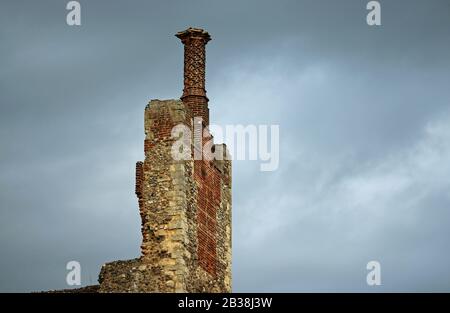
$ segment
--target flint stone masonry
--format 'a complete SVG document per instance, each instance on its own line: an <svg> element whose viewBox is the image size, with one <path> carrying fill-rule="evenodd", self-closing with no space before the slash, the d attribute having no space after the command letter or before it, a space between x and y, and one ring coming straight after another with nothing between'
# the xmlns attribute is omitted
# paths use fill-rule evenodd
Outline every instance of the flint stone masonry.
<svg viewBox="0 0 450 313"><path fill-rule="evenodd" d="M93 292L231 292L231 160L194 160L194 145L190 159L178 161L173 158L171 152L173 143L179 138L172 138L171 132L174 126L182 124L190 128L194 134L194 118L200 117L202 121L201 126L208 135L202 141L213 139L207 128L209 121L209 112L205 86L205 45L211 39L208 33L201 29L190 28L175 35L184 43L184 89L180 100L151 100L144 111L144 125L145 133L144 148L145 160L136 162L136 177L135 192L138 199L142 236L141 257L131 260L111 262L103 265L99 277L99 286L93 286L87 289ZM212 146L227 156L227 147L223 144Z"/></svg>

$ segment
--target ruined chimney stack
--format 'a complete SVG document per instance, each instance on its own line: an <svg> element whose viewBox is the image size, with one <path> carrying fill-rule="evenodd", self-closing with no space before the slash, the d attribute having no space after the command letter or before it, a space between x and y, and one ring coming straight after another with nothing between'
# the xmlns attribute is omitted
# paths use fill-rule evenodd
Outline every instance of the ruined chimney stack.
<svg viewBox="0 0 450 313"><path fill-rule="evenodd" d="M181 158L174 156L179 139L173 136L173 130L183 124L183 135L187 127L194 136L198 129L195 118L202 117L204 126L209 124L208 103L205 87L205 45L211 38L205 30L190 28L176 35L184 45L184 89L181 99L151 100L145 108L144 117L144 151L145 159L136 163L136 193L138 200L142 235L141 256L134 260L110 262L103 266L99 278L101 292L231 292L232 280L232 221L231 160L218 158L213 160L204 157L196 158L196 153L189 153ZM227 156L226 146L214 144L212 135L208 132L205 137L215 151L223 151Z"/></svg>
<svg viewBox="0 0 450 313"><path fill-rule="evenodd" d="M184 87L181 99L186 106L190 109L194 117L201 117L205 126L209 125L209 116L208 99L206 95L205 82L205 69L206 61L205 46L211 38L208 32L202 29L191 27L183 31L179 32L175 36L179 38L184 45Z"/></svg>

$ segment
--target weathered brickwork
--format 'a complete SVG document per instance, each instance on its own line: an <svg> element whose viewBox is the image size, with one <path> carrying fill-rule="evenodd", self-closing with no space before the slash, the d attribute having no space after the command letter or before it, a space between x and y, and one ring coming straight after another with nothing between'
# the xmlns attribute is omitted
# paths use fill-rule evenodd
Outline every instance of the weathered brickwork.
<svg viewBox="0 0 450 313"><path fill-rule="evenodd" d="M181 99L190 110L193 116L197 117L201 117L206 125L209 125L209 116L208 99L206 95L205 82L206 55L205 48L206 44L212 39L206 31L200 29L190 28L186 30L178 33L175 35L181 40L184 45L184 87Z"/></svg>
<svg viewBox="0 0 450 313"><path fill-rule="evenodd" d="M189 128L193 138L195 118L200 117L203 121L201 130L208 126L209 120L208 100L205 87L205 45L211 38L205 30L190 28L175 35L184 43L184 87L181 100L152 100L145 109L144 118L145 137L144 144L145 159L136 163L136 181L135 192L138 199L139 210L142 222L141 228L142 234L141 255L138 259L108 263L103 266L100 275L100 292L231 292L231 160L218 160L194 159L194 146L191 146L191 157L186 160L175 160L171 153L174 142L179 138L172 138L172 130L174 126L182 124ZM213 145L214 149L226 156L226 145ZM203 142L213 138L210 134Z"/></svg>
<svg viewBox="0 0 450 313"><path fill-rule="evenodd" d="M199 264L202 268L212 275L216 275L216 262L217 258L216 249L216 241L217 233L216 229L217 219L216 217L217 211L220 205L220 174L216 168L207 161L199 160L194 162L194 175L198 190L197 207L197 221L198 227L197 231L198 237L198 249L197 249Z"/></svg>

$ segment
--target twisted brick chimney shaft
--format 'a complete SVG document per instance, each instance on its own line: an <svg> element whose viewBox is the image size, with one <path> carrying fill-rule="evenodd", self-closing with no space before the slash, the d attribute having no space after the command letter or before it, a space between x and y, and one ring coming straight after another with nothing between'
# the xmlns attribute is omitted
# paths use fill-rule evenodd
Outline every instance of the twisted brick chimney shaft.
<svg viewBox="0 0 450 313"><path fill-rule="evenodd" d="M201 117L205 125L209 125L209 118L208 99L206 95L205 82L205 66L206 62L205 47L207 43L211 38L209 34L202 29L192 28L187 28L189 29L177 33L176 36L181 40L184 45L184 87L181 99L186 106L192 111L194 117Z"/></svg>

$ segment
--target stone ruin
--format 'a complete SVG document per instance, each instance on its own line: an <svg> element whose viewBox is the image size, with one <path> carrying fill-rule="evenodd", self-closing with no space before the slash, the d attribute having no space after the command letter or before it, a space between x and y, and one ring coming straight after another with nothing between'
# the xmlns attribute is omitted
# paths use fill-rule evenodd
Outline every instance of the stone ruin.
<svg viewBox="0 0 450 313"><path fill-rule="evenodd" d="M201 138L202 147L205 141L210 141L214 138L209 132L209 111L205 85L205 46L211 38L207 31L195 28L189 28L176 34L184 46L184 89L180 99L172 100L153 100L146 106L144 115L145 135L144 147L145 159L136 163L136 192L142 224L141 257L131 260L110 262L102 266L99 277L99 285L72 290L76 292L231 292L231 164L225 144L213 145L212 151L219 151L224 157L211 160L194 158L195 150L200 148L191 142L192 154L185 160L175 160L171 153L172 147L177 138L172 136L172 129L177 125L186 125L194 137L199 128L204 134Z"/></svg>

